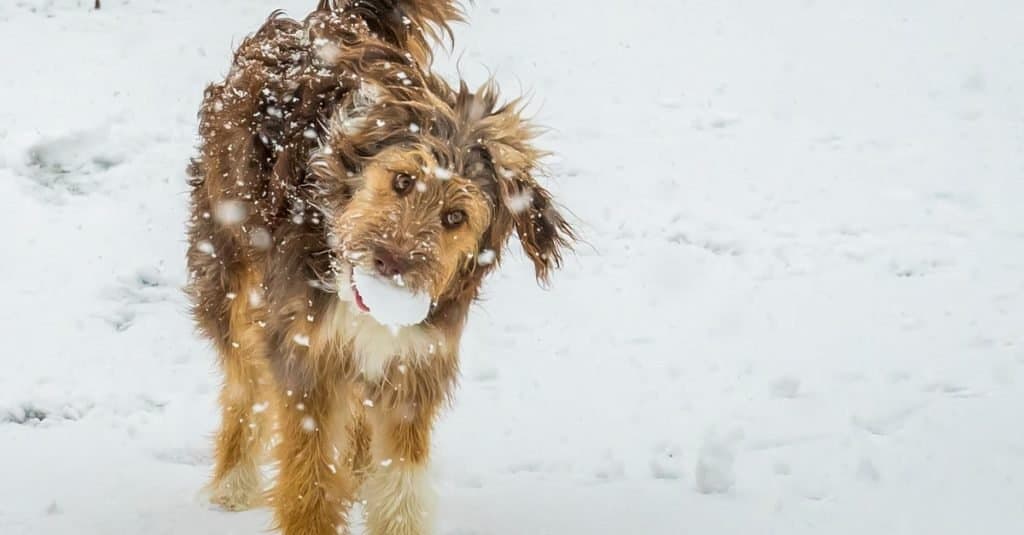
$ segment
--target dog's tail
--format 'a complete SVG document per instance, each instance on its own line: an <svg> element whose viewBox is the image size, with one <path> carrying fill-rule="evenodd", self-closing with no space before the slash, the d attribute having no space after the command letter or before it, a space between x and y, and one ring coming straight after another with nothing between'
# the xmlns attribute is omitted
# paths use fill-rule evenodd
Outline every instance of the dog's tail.
<svg viewBox="0 0 1024 535"><path fill-rule="evenodd" d="M412 53L418 60L429 63L431 57L430 40L443 44L446 38L453 43L453 36L450 23L465 21L464 12L458 0L319 0L318 10L328 10L357 15L365 21L371 30L383 39Z"/></svg>

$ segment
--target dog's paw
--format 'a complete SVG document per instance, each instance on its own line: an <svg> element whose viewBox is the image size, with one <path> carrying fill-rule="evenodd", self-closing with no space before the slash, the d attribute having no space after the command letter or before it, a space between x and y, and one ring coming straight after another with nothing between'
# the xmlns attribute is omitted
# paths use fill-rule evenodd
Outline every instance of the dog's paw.
<svg viewBox="0 0 1024 535"><path fill-rule="evenodd" d="M236 467L224 476L210 483L206 490L207 498L210 503L227 511L235 512L248 510L265 504L265 500L258 471L254 469Z"/></svg>

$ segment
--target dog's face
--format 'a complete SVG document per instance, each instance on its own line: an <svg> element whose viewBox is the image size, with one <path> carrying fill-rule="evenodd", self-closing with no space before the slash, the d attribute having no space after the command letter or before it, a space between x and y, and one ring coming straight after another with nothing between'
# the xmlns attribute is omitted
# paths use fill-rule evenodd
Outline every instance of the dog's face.
<svg viewBox="0 0 1024 535"><path fill-rule="evenodd" d="M482 190L468 179L440 166L429 151L395 147L383 151L363 170L350 200L334 217L333 228L342 257L349 265L391 280L414 292L427 293L434 302L449 292L457 276L477 261L485 232L491 224L492 206Z"/></svg>
<svg viewBox="0 0 1024 535"><path fill-rule="evenodd" d="M496 106L497 92L490 85L473 94L464 86L438 96L439 81L413 80L417 83L389 87L369 86L349 96L331 119L325 141L309 166L325 189L323 203L329 207L331 244L342 263L339 275L348 278L354 269L375 274L413 291L429 295L433 303L475 296L482 279L498 265L502 251L514 230L528 255L534 263L538 280L546 280L550 270L560 265L562 248L570 246L575 234L553 205L551 195L532 177L542 154L532 146L534 132L513 105Z"/></svg>

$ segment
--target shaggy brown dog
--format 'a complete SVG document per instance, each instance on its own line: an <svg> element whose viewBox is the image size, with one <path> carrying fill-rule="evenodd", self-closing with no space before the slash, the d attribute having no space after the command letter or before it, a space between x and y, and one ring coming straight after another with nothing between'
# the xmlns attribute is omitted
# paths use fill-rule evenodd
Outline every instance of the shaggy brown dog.
<svg viewBox="0 0 1024 535"><path fill-rule="evenodd" d="M198 327L216 345L225 379L221 395L222 423L216 443L215 472L209 488L212 501L234 511L262 503L259 462L273 436L279 475L268 497L278 528L288 535L323 535L347 532L347 508L362 490L371 535L430 534L431 495L425 480L432 424L457 381L459 341L467 313L485 276L494 269L514 228L541 281L561 262L560 249L574 241L572 229L552 206L550 194L533 179L541 153L531 145L536 131L521 118L518 104L499 105L493 84L471 93L463 83L457 91L429 72L429 40L449 33L448 22L460 17L451 0L354 0L341 6L325 1L303 22L274 15L238 48L227 80L208 87L200 116L201 151L191 167L192 215L189 227L190 294ZM368 315L351 278L352 269L373 270L383 280L397 279L412 291L428 293L432 302L426 321L392 330Z"/></svg>

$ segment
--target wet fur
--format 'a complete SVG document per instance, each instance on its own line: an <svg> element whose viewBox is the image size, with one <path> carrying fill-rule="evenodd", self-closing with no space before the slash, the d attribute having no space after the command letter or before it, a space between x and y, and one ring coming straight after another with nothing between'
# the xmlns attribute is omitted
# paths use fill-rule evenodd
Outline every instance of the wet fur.
<svg viewBox="0 0 1024 535"><path fill-rule="evenodd" d="M209 488L211 500L233 511L269 502L278 528L287 535L323 535L346 532L346 512L361 488L367 501L367 528L374 535L422 535L430 532L430 497L425 482L433 421L453 393L458 373L458 347L467 312L487 274L496 269L511 233L516 232L541 281L562 262L560 251L571 244L574 234L534 176L543 153L532 146L536 130L522 119L518 102L501 105L493 83L473 92L463 84L455 89L429 71L429 41L450 33L448 24L462 16L449 0L355 0L345 3L324 1L305 21L275 15L239 46L226 79L207 88L200 115L201 146L190 168L192 213L188 228L189 292L198 329L216 348L225 380L221 396L222 425L215 443L215 470ZM432 294L435 303L424 323L392 332L354 308L347 273L381 247L409 254L409 285ZM264 497L258 470L273 434L279 440L273 452L280 471L273 489ZM387 190L393 173L407 169L430 187L404 198ZM468 223L451 232L436 224L438 214L454 203L467 212ZM400 237L414 234L433 246L419 251Z"/></svg>

